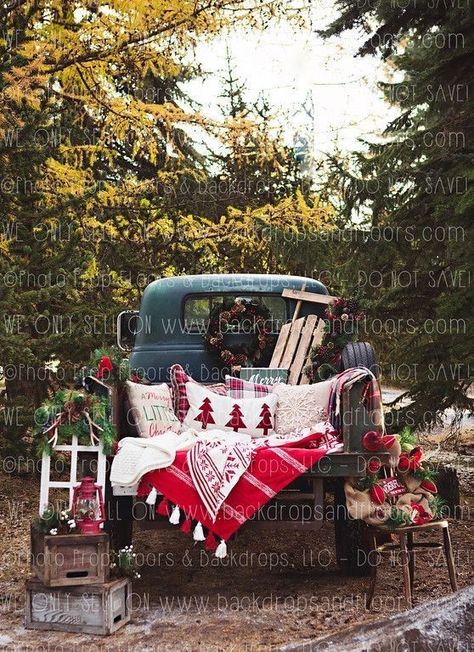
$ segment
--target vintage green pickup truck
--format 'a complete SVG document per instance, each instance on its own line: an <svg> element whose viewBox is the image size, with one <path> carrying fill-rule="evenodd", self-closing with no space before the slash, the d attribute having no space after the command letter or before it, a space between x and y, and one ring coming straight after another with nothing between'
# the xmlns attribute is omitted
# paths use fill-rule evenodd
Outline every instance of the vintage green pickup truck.
<svg viewBox="0 0 474 652"><path fill-rule="evenodd" d="M118 316L117 337L120 348L130 351L130 367L140 370L146 380L152 383L167 382L169 367L178 362L198 381L210 384L222 379L227 368L206 346L203 335L214 307L227 298L242 297L265 306L270 313L275 342L282 326L293 318L297 300L281 295L285 289L304 291L327 296L327 289L319 282L310 278L275 275L247 274L220 274L171 277L152 282L144 292L139 311L125 311ZM339 564L350 574L365 574L367 570L364 536L365 524L347 517L342 481L346 476L365 476L367 460L372 456L361 445L362 435L375 428L361 402L361 385L355 385L343 401L343 428L344 450L325 457L300 480L277 497L281 502L307 504L312 507L310 519L272 522L257 517L244 526L249 528L268 527L299 527L320 529L324 513L333 515L336 529L336 551ZM131 541L133 520L142 527L161 526L163 519L154 519L153 511L132 496L112 495L110 485L107 489L111 513L110 527L117 544L124 545ZM375 357L371 345L349 344L342 356L341 369L360 365L376 370ZM302 303L299 316L315 314L323 318L325 307L323 303ZM226 335L230 345L241 343L252 336L244 332L233 332ZM119 420L119 433L121 437L130 435L126 419ZM325 496L334 495L333 509L324 511ZM268 365L272 352L270 348L259 362L260 368ZM126 405L121 405L118 413L126 411ZM377 455L384 461L387 454Z"/></svg>

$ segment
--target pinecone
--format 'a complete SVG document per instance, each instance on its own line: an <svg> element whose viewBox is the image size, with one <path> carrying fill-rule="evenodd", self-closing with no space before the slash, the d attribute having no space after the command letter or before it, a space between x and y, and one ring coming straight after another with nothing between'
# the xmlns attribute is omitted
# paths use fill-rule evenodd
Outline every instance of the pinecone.
<svg viewBox="0 0 474 652"><path fill-rule="evenodd" d="M223 361L227 363L230 363L234 356L233 355L230 350L224 349L221 353L220 355Z"/></svg>

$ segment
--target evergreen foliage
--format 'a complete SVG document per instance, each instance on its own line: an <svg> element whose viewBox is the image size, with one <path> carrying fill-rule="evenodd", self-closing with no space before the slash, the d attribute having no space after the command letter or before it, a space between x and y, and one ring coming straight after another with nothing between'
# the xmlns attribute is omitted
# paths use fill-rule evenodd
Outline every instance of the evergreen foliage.
<svg viewBox="0 0 474 652"><path fill-rule="evenodd" d="M184 82L204 76L192 53L198 43L209 40L229 27L263 29L282 16L302 25L306 3L294 7L283 0L262 3L225 0L207 2L125 3L113 0L105 5L93 2L24 1L6 4L1 10L0 60L0 274L0 351L6 387L0 400L0 447L5 454L27 451L35 410L57 385L71 385L92 350L112 344L116 314L122 309L137 305L144 287L154 278L176 274L223 271L277 271L271 239L261 239L261 232L269 223L299 232L307 206L303 199L297 200L302 210L288 216L284 210L294 186L285 182L289 165L269 171L279 192L263 194L257 203L264 208L262 217L247 210L248 193L237 210L231 209L235 197L216 193L211 184L216 178L216 161L199 146L211 137L227 144L241 142L256 175L265 149L268 163L281 146L272 142L279 134L259 135L263 119L240 117L240 107L233 106L234 117L211 121L184 89ZM195 200L200 185L216 195L212 202ZM220 170L232 180L239 172L223 159ZM239 170L248 175L248 169L242 161Z"/></svg>
<svg viewBox="0 0 474 652"><path fill-rule="evenodd" d="M473 401L467 394L473 379L472 361L474 353L472 283L474 252L473 221L473 160L472 127L473 123L474 15L466 3L450 2L410 1L401 3L385 0L363 3L352 0L337 1L338 17L326 31L325 36L339 35L350 28L367 33L358 55L380 55L394 71L396 81L380 85L388 102L398 109L398 115L387 127L381 141L367 144L365 151L355 153L348 161L332 160L332 183L342 197L342 214L349 220L356 212L367 217L360 237L353 247L347 279L357 285L356 274L363 269L368 313L387 326L379 332L379 348L394 369L393 380L406 387L407 404L394 406L399 424L434 424L445 409L453 406L459 418L461 410L473 411ZM385 238L373 240L373 229L385 231ZM368 340L376 338L368 323Z"/></svg>

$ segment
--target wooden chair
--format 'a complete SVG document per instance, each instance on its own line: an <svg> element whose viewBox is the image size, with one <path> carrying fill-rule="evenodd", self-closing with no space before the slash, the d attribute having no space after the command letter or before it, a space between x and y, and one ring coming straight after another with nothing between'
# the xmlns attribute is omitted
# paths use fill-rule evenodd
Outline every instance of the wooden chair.
<svg viewBox="0 0 474 652"><path fill-rule="evenodd" d="M380 527L370 527L369 532L372 545L370 553L370 566L371 576L369 590L366 597L366 608L370 609L374 595L377 576L377 568L382 555L389 555L399 552L403 575L405 600L409 609L413 607L413 588L415 573L415 553L430 550L444 550L452 591L457 591L456 573L449 531L449 526L447 520L439 520L417 525L402 527L390 532L398 537L398 542L384 543L380 545L376 545L376 536L389 532L388 528ZM414 535L420 531L442 529L443 542L414 542Z"/></svg>

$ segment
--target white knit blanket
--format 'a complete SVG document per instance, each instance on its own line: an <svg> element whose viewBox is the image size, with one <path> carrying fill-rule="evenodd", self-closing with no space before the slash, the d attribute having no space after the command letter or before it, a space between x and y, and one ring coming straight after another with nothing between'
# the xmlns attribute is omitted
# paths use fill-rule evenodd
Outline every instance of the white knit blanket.
<svg viewBox="0 0 474 652"><path fill-rule="evenodd" d="M111 484L131 487L137 485L141 477L149 471L168 467L173 463L177 452L189 450L197 440L197 431L189 430L179 434L169 431L152 438L144 438L126 437L119 442L119 449L112 462L110 477Z"/></svg>

